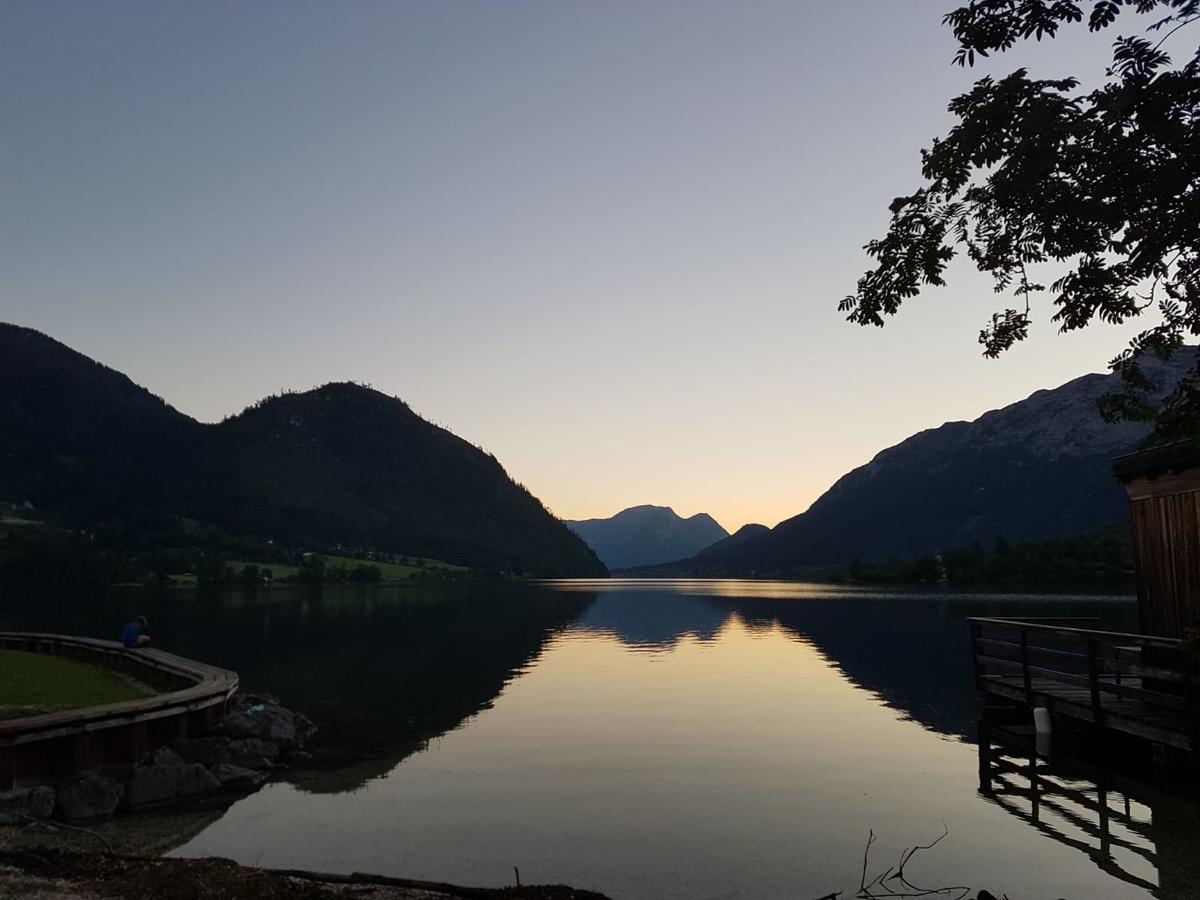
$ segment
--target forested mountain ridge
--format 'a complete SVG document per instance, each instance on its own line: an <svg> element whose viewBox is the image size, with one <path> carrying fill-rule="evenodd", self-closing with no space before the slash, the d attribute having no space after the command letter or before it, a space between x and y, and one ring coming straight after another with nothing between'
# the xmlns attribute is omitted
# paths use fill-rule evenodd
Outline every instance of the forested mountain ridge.
<svg viewBox="0 0 1200 900"><path fill-rule="evenodd" d="M713 554L719 554L758 536L768 533L770 529L764 525L756 523L750 523L743 526L732 534L708 546L697 555L702 557Z"/></svg>
<svg viewBox="0 0 1200 900"><path fill-rule="evenodd" d="M401 401L360 385L339 383L266 400L216 425L205 425L187 417L120 374L29 328L0 324L0 500L31 503L83 526L117 521L128 528L145 519L186 516L231 532L307 547L368 547L529 574L556 576L603 574L604 568L591 550L524 488L512 481L494 457L416 415Z"/></svg>
<svg viewBox="0 0 1200 900"><path fill-rule="evenodd" d="M0 499L30 501L46 508L65 510L93 518L121 513L134 514L143 507L161 504L169 493L166 478L166 465L199 436L202 426L130 380L127 376L99 363L34 330L0 323Z"/></svg>
<svg viewBox="0 0 1200 900"><path fill-rule="evenodd" d="M647 565L688 557L729 536L727 531L705 512L684 519L669 507L642 505L623 510L611 517L582 520L567 520L566 524L584 539L610 570Z"/></svg>
<svg viewBox="0 0 1200 900"><path fill-rule="evenodd" d="M408 553L476 565L495 566L547 575L604 573L593 552L524 488L512 481L495 457L419 417L401 401L371 389L348 383L331 383L311 391L274 397L216 426L207 445L206 482L226 486L227 493L200 507L206 518L233 530L276 531L290 529L307 543L373 544L406 549Z"/></svg>
<svg viewBox="0 0 1200 900"><path fill-rule="evenodd" d="M707 574L802 574L808 568L844 565L854 560L877 561L914 558L978 543L990 547L998 539L1028 542L1084 533L1127 521L1129 500L1110 469L1113 457L1132 450L1149 434L1149 426L1136 423L1105 424L1098 411L1096 399L1121 387L1116 375L1089 374L966 422L951 422L919 433L877 454L870 462L847 473L805 511L768 531L671 566L672 573ZM1147 374L1165 390L1194 363L1195 349L1181 350L1169 364L1146 365Z"/></svg>

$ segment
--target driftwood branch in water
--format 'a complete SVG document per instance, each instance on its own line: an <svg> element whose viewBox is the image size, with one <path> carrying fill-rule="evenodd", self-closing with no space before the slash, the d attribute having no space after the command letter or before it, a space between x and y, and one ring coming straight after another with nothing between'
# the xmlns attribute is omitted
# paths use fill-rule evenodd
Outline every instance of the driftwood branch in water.
<svg viewBox="0 0 1200 900"><path fill-rule="evenodd" d="M868 882L869 856L871 847L876 841L875 833L871 829L864 850L859 890L855 896L856 900L905 900L909 898L942 897L952 900L965 900L971 889L965 886L953 886L937 888L925 888L912 884L905 875L905 867L918 852L932 849L950 834L947 826L943 822L944 832L929 844L918 844L903 851L897 866L889 866ZM840 892L825 895L821 900L836 900Z"/></svg>
<svg viewBox="0 0 1200 900"><path fill-rule="evenodd" d="M866 890L866 879L868 864L869 853L872 845L876 839L873 830L871 828L863 856L862 873L860 880L860 887L859 891L860 895Z"/></svg>

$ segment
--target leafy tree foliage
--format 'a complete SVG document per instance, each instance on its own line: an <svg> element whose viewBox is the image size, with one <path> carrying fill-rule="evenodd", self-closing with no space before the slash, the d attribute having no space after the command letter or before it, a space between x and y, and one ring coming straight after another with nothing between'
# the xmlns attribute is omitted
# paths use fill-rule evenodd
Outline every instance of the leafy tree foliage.
<svg viewBox="0 0 1200 900"><path fill-rule="evenodd" d="M1200 366L1159 402L1140 362L1147 353L1165 359L1200 331L1200 50L1188 41L1200 20L1200 0L974 0L943 17L960 44L954 61L963 67L1029 39L1055 38L1060 28L1085 24L1095 33L1128 21L1139 32L1114 39L1112 62L1100 87L1084 92L1076 78L1037 80L1022 68L1003 78L984 77L949 104L958 124L922 152L924 184L915 193L893 200L888 234L865 245L877 263L839 305L853 323L880 326L926 285L943 286L946 267L959 251L995 279L995 291L1016 296L1016 304L995 313L979 335L985 356L995 357L1029 335L1032 297L1048 290L1054 321L1062 332L1081 329L1095 321L1121 323L1151 311L1159 320L1138 334L1110 366L1122 374L1127 389L1100 402L1106 419L1155 421L1159 438L1200 435ZM1065 266L1066 271L1047 287L1037 282L1035 267L1047 263Z"/></svg>

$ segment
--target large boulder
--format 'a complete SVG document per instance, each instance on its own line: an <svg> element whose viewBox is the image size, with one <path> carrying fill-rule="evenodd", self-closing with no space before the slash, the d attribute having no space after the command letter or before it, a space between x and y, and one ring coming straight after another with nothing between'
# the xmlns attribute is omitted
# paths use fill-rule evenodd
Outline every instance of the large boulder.
<svg viewBox="0 0 1200 900"><path fill-rule="evenodd" d="M303 747L316 733L317 727L311 720L282 706L276 698L265 694L238 694L232 700L230 713L217 726L218 730L234 738L257 738L275 743L285 752Z"/></svg>
<svg viewBox="0 0 1200 900"><path fill-rule="evenodd" d="M253 791L262 785L269 777L266 773L235 765L223 763L216 765L211 772L219 782L222 787L228 790L246 792Z"/></svg>
<svg viewBox="0 0 1200 900"><path fill-rule="evenodd" d="M127 805L132 810L168 803L182 797L189 797L220 790L220 782L201 763L185 763L175 754L171 752L170 757L162 756L168 764L141 766L135 769L127 788ZM169 764L172 757L178 764Z"/></svg>
<svg viewBox="0 0 1200 900"><path fill-rule="evenodd" d="M204 766L198 763L184 765L180 767L179 788L180 796L193 796L220 791L222 786L219 780Z"/></svg>
<svg viewBox="0 0 1200 900"><path fill-rule="evenodd" d="M142 764L143 766L175 767L182 766L185 761L174 751L168 747L163 746L156 749Z"/></svg>
<svg viewBox="0 0 1200 900"><path fill-rule="evenodd" d="M229 762L231 738L224 736L218 735L179 741L174 745L174 749L185 762L192 763L200 763L211 768L220 764Z"/></svg>
<svg viewBox="0 0 1200 900"><path fill-rule="evenodd" d="M280 747L275 743L257 738L243 738L230 741L228 745L228 762L241 767L261 770L270 769L278 758L280 754Z"/></svg>
<svg viewBox="0 0 1200 900"><path fill-rule="evenodd" d="M53 814L55 803L55 791L51 788L43 785L0 792L0 824L23 824L31 820L47 819Z"/></svg>
<svg viewBox="0 0 1200 900"><path fill-rule="evenodd" d="M126 798L129 809L138 809L165 803L172 801L179 795L182 766L142 766L136 768L127 786Z"/></svg>
<svg viewBox="0 0 1200 900"><path fill-rule="evenodd" d="M219 727L226 734L235 739L256 738L269 741L286 750L298 746L299 740L294 715L290 711L278 706L268 706L259 704L244 711L232 713L222 720Z"/></svg>
<svg viewBox="0 0 1200 900"><path fill-rule="evenodd" d="M315 723L305 715L296 712L293 717L297 740L302 745L307 744L315 735L318 729Z"/></svg>
<svg viewBox="0 0 1200 900"><path fill-rule="evenodd" d="M122 789L119 784L93 771L85 771L64 780L58 787L56 794L57 808L62 817L69 823L86 823L106 818L115 812L122 800Z"/></svg>

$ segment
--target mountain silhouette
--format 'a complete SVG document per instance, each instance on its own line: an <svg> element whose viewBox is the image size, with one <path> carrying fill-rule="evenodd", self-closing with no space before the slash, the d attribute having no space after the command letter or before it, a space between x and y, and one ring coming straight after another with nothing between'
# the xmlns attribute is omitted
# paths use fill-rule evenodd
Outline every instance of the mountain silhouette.
<svg viewBox="0 0 1200 900"><path fill-rule="evenodd" d="M603 575L604 567L585 544L523 487L515 483L493 456L421 418L398 399L357 384L335 383L304 392L269 398L216 425L205 425L187 417L122 375L31 329L0 323L0 499L29 504L83 526L117 522L130 528L155 517L187 517L241 535L251 535L298 547L365 547L543 576Z"/></svg>
<svg viewBox="0 0 1200 900"><path fill-rule="evenodd" d="M728 532L705 512L684 519L668 507L643 505L626 509L609 518L581 520L567 520L567 524L589 544L609 569L618 569L664 562L691 556L718 541L728 537Z"/></svg>
<svg viewBox="0 0 1200 900"><path fill-rule="evenodd" d="M807 569L864 560L909 559L979 543L990 547L999 537L1017 544L1094 531L1128 521L1128 499L1111 470L1111 459L1138 446L1150 433L1144 423L1104 423L1095 400L1122 387L1117 375L1088 374L967 422L952 422L919 433L877 454L870 462L844 475L806 511L766 531L715 546L693 558L657 568L657 574L802 576ZM1144 371L1161 388L1172 386L1195 361L1196 349L1187 347L1168 363L1148 362Z"/></svg>

